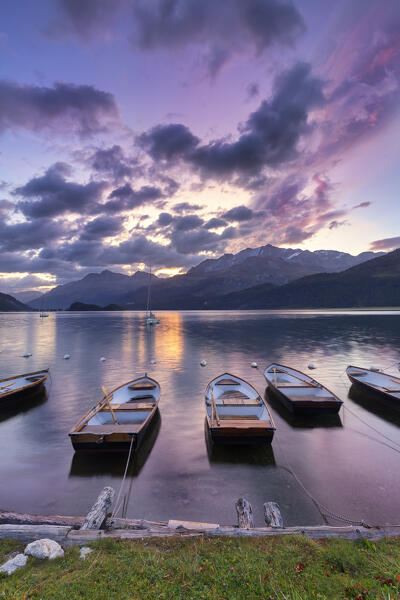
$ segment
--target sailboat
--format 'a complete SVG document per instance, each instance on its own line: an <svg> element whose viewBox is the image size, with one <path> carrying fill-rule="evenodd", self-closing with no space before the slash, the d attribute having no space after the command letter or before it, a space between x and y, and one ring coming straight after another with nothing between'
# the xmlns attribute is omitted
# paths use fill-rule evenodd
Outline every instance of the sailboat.
<svg viewBox="0 0 400 600"><path fill-rule="evenodd" d="M40 314L40 318L44 318L49 317L49 314L44 311L43 308L43 302L41 302Z"/></svg>
<svg viewBox="0 0 400 600"><path fill-rule="evenodd" d="M151 267L150 265L149 274L149 281L147 297L147 303L145 317L145 324L148 325L154 325L160 322L160 319L157 318L151 310L151 280L152 278Z"/></svg>

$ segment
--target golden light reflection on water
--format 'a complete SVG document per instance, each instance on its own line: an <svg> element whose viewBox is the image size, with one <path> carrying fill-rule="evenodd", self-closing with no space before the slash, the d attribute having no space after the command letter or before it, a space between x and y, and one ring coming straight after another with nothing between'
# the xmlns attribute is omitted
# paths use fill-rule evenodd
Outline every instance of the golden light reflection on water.
<svg viewBox="0 0 400 600"><path fill-rule="evenodd" d="M166 312L162 314L161 323L155 326L154 337L154 345L155 359L159 362L166 362L170 367L174 368L181 363L184 348L183 325L183 318L181 313L175 312Z"/></svg>

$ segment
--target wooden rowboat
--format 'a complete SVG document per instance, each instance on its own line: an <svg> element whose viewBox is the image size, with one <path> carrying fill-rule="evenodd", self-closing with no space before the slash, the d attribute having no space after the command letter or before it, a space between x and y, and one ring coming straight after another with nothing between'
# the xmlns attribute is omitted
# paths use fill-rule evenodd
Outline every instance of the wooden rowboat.
<svg viewBox="0 0 400 600"><path fill-rule="evenodd" d="M335 414L339 412L342 402L337 396L310 376L290 367L276 363L272 363L265 369L264 374L269 387L289 410L296 414Z"/></svg>
<svg viewBox="0 0 400 600"><path fill-rule="evenodd" d="M400 377L372 370L354 366L347 366L346 373L352 383L358 387L361 390L375 397L389 402L391 405L400 407Z"/></svg>
<svg viewBox="0 0 400 600"><path fill-rule="evenodd" d="M45 370L33 372L2 379L0 379L0 409L5 408L9 409L15 407L17 403L23 401L40 390L43 386L48 376L49 370L45 368Z"/></svg>
<svg viewBox="0 0 400 600"><path fill-rule="evenodd" d="M104 396L72 429L69 434L74 450L87 450L126 451L132 447L133 451L138 448L157 410L160 393L160 385L146 374L145 376L128 382L107 393L103 388Z"/></svg>
<svg viewBox="0 0 400 600"><path fill-rule="evenodd" d="M271 442L275 431L275 424L265 401L251 384L240 378L228 373L224 373L209 382L206 388L205 395L207 422L213 442L238 443Z"/></svg>

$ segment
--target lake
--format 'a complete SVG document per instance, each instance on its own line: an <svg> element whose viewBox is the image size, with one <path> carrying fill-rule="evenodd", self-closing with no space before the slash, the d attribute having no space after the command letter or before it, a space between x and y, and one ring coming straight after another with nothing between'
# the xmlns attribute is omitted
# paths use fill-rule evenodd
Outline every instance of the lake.
<svg viewBox="0 0 400 600"><path fill-rule="evenodd" d="M235 500L244 495L252 504L257 526L263 524L263 503L271 500L279 502L286 525L323 524L323 517L291 473L292 469L310 493L336 513L374 524L399 522L400 476L400 438L400 413L360 397L348 397L350 384L344 372L347 365L379 366L399 375L400 313L395 311L282 311L222 312L159 311L161 323L148 331L143 324L143 313L123 312L52 313L44 320L36 313L0 313L0 378L50 367L51 377L47 384L48 394L23 407L23 411L0 412L0 508L29 513L84 515L104 485L111 485L118 491L125 467L126 455L75 455L68 436L69 430L102 395L101 385L109 390L146 372L161 383L160 414L131 464L124 490L124 514L129 517L156 520L178 519L236 524ZM310 361L318 367L311 374L345 401L337 419L322 422L313 418L297 421L276 400L269 403L277 428L272 447L212 447L205 426L204 390L209 380L226 370L246 379L265 394L264 368L273 360L306 371ZM257 361L259 369L251 368L250 362ZM21 357L26 352L32 352L30 359ZM207 367L199 366L202 359L207 361ZM70 353L70 361L62 358Z"/></svg>

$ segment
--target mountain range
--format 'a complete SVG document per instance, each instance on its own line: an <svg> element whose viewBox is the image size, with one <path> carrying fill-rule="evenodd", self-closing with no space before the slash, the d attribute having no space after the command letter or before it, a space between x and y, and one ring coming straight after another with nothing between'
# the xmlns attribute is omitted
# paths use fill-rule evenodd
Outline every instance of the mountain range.
<svg viewBox="0 0 400 600"><path fill-rule="evenodd" d="M32 308L21 302L11 295L0 293L0 312L14 312L31 311Z"/></svg>
<svg viewBox="0 0 400 600"><path fill-rule="evenodd" d="M269 244L253 249L245 249L236 254L226 254L217 259L206 259L183 275L179 275L167 278L158 278L152 274L152 303L155 308L182 308L198 306L203 307L208 298L229 294L262 284L281 286L308 275L324 272L335 273L364 262L383 253L364 252L356 256L344 252L325 250L312 252L307 250L279 248ZM58 286L40 297L28 302L30 306L39 309L52 309L67 308L74 302L102 305L115 304L128 305L132 308L143 309L146 303L149 274L139 271L130 276L105 270L100 273L92 273L80 280Z"/></svg>
<svg viewBox="0 0 400 600"><path fill-rule="evenodd" d="M157 309L238 309L281 308L317 308L385 306L400 306L400 249L387 254L367 252L354 256L346 253L331 251L306 251L278 248L268 245L255 249L248 249L235 254L227 254L217 259L207 259L183 275L166 278L158 278L152 274L152 308ZM80 280L59 286L29 303L32 308L49 310L70 307L74 310L96 310L105 305L108 310L122 308L144 310L148 291L149 273L137 272L130 276L105 270L100 273L92 273ZM30 310L27 306L11 296L0 294L0 310Z"/></svg>
<svg viewBox="0 0 400 600"><path fill-rule="evenodd" d="M264 284L215 298L211 298L207 303L207 308L222 309L266 309L289 308L335 308L358 307L400 307L400 248L385 255L375 258L339 273L322 273L301 278L282 286L273 286L269 284Z"/></svg>

